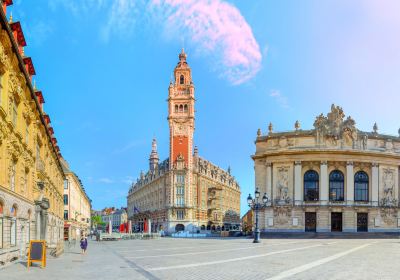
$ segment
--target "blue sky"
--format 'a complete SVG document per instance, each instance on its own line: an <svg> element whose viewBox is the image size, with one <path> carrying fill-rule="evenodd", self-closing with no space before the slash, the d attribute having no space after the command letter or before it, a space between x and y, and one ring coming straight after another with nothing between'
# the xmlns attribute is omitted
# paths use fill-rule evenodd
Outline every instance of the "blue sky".
<svg viewBox="0 0 400 280"><path fill-rule="evenodd" d="M297 1L145 0L44 0L30 1L14 0L14 5L7 10L12 13L14 21L21 21L27 42L25 53L32 57L37 75L34 80L45 96L45 110L50 116L63 156L81 179L96 209L108 206L125 206L130 182L136 178L141 170L147 170L152 136L157 138L160 158L168 158L167 87L180 50L185 45L196 88L196 121L195 142L201 155L223 168L230 166L242 189L242 214L248 209L245 200L248 193L254 191L254 168L250 156L255 150L254 141L258 127L265 133L270 121L276 131L292 130L297 119L305 130L311 128L316 115L328 112L332 103L342 106L346 114L352 116L361 130L371 131L373 123L377 122L381 133L396 135L399 127L400 81L398 75L400 68L400 20L397 15L400 5L395 0L335 1Z"/></svg>

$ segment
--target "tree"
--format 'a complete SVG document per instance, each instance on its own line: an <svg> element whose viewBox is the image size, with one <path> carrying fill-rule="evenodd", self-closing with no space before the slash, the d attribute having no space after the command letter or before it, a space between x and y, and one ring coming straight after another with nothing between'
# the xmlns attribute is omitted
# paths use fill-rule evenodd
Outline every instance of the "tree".
<svg viewBox="0 0 400 280"><path fill-rule="evenodd" d="M101 216L92 216L92 222L94 227L97 228L97 226L105 226L105 224L102 220Z"/></svg>

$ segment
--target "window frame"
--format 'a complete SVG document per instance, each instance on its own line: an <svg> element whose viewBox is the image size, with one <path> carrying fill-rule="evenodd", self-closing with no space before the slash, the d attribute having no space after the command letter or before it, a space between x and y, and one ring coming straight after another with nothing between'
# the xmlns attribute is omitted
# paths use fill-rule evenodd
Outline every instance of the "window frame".
<svg viewBox="0 0 400 280"><path fill-rule="evenodd" d="M354 174L354 201L359 202L369 202L369 178L368 174L364 171L360 170ZM361 193L361 199L358 199L357 193ZM363 178L359 177L359 175L363 175L365 177Z"/></svg>
<svg viewBox="0 0 400 280"><path fill-rule="evenodd" d="M309 170L305 172L303 176L303 200L307 202L312 201L319 201L319 175L317 171L313 170ZM310 190L315 190L314 199L308 198L312 195L308 195L308 191L312 191ZM313 174L316 179L312 179L309 175L308 177L309 174ZM314 183L314 187L310 187L309 184L312 185L310 184Z"/></svg>
<svg viewBox="0 0 400 280"><path fill-rule="evenodd" d="M345 178L343 172L337 169L334 170L329 173L329 201L340 202L344 201L345 199L345 186L344 181L345 183ZM334 199L332 194L334 190L335 195ZM340 178L334 178L334 176L340 176Z"/></svg>

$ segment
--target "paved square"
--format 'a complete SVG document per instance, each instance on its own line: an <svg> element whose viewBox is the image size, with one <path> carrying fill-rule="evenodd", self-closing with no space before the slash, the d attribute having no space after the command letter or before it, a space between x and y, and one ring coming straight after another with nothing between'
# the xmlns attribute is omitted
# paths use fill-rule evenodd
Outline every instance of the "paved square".
<svg viewBox="0 0 400 280"><path fill-rule="evenodd" d="M108 242L90 242L87 255L80 255L78 246L70 249L58 259L50 258L45 269L34 267L27 270L24 263L13 265L0 271L0 279L33 279L38 280L47 279L180 279L304 279L399 279L400 249L400 239L383 239L379 240L365 239L264 239L262 244L253 244L250 239L180 239L164 238L157 240L136 240Z"/></svg>

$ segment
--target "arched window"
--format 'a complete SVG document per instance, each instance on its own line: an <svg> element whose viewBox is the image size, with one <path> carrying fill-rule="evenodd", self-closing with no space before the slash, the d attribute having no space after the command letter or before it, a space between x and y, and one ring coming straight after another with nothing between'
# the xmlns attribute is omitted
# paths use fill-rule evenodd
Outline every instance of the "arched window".
<svg viewBox="0 0 400 280"><path fill-rule="evenodd" d="M182 113L183 111L183 105L180 105L179 108L179 112Z"/></svg>
<svg viewBox="0 0 400 280"><path fill-rule="evenodd" d="M342 172L338 170L335 170L330 173L329 178L329 193L330 201L344 201L344 176Z"/></svg>
<svg viewBox="0 0 400 280"><path fill-rule="evenodd" d="M304 175L304 201L315 201L319 200L319 176L317 172L313 170L308 170Z"/></svg>
<svg viewBox="0 0 400 280"><path fill-rule="evenodd" d="M180 84L184 84L184 77L182 74L180 77Z"/></svg>
<svg viewBox="0 0 400 280"><path fill-rule="evenodd" d="M369 178L367 174L363 171L360 171L355 174L354 179L354 189L355 201L365 201L365 202L369 201L369 197L368 193L369 189Z"/></svg>
<svg viewBox="0 0 400 280"><path fill-rule="evenodd" d="M202 232L203 231L206 229L205 225L202 225L201 228Z"/></svg>
<svg viewBox="0 0 400 280"><path fill-rule="evenodd" d="M184 112L187 113L188 111L188 106L186 103L184 106Z"/></svg>
<svg viewBox="0 0 400 280"><path fill-rule="evenodd" d="M178 105L175 105L175 113L178 113Z"/></svg>

